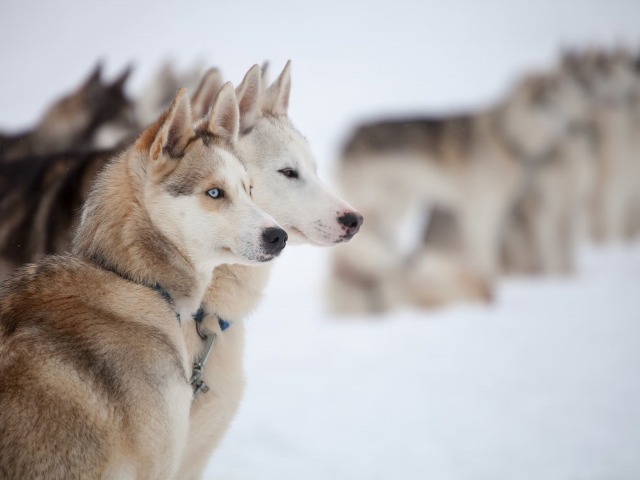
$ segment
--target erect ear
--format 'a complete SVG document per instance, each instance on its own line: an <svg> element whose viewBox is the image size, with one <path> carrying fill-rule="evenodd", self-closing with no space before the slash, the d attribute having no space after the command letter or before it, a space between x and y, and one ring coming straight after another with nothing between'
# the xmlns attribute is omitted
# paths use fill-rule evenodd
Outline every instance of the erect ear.
<svg viewBox="0 0 640 480"><path fill-rule="evenodd" d="M239 108L234 88L231 82L226 82L218 94L213 105L208 115L201 124L208 132L226 139L234 146L237 141L239 130Z"/></svg>
<svg viewBox="0 0 640 480"><path fill-rule="evenodd" d="M77 98L81 98L90 102L95 101L101 97L104 93L101 77L102 77L102 62L98 62L90 74L77 90L71 95Z"/></svg>
<svg viewBox="0 0 640 480"><path fill-rule="evenodd" d="M205 70L205 63L203 59L199 59L192 62L190 67L183 70L182 71L179 77L182 85L186 86L187 88L191 89L195 88L199 81L202 77Z"/></svg>
<svg viewBox="0 0 640 480"><path fill-rule="evenodd" d="M159 167L164 164L166 159L178 159L183 155L186 147L195 134L192 125L190 105L187 93L185 88L181 88L178 92L167 112L164 115L164 119L159 127L155 126L156 130L149 152L152 162ZM154 128L150 126L150 130Z"/></svg>
<svg viewBox="0 0 640 480"><path fill-rule="evenodd" d="M287 115L289 104L289 100L291 88L291 77L290 75L291 61L289 60L280 75L276 80L269 88L266 93L263 105L263 110L277 116L283 116Z"/></svg>
<svg viewBox="0 0 640 480"><path fill-rule="evenodd" d="M126 82L131 74L133 69L132 65L128 65L123 71L111 84L109 88L115 91L119 90L122 91Z"/></svg>
<svg viewBox="0 0 640 480"><path fill-rule="evenodd" d="M221 88L223 83L222 76L219 70L215 68L212 68L207 71L203 77L191 100L192 115L194 120L198 120L206 116L210 109L216 96Z"/></svg>
<svg viewBox="0 0 640 480"><path fill-rule="evenodd" d="M265 91L268 89L269 85L269 62L270 61L266 60L262 63L261 70L261 78L262 90Z"/></svg>
<svg viewBox="0 0 640 480"><path fill-rule="evenodd" d="M239 108L240 118L240 133L245 132L254 126L261 113L260 99L261 93L261 74L260 67L256 64L247 72L242 82L236 90L236 94Z"/></svg>
<svg viewBox="0 0 640 480"><path fill-rule="evenodd" d="M179 83L174 63L172 60L168 59L163 63L153 79L152 83L159 88L168 85L173 85Z"/></svg>
<svg viewBox="0 0 640 480"><path fill-rule="evenodd" d="M81 88L89 89L99 87L101 84L102 68L102 62L98 62L88 77L83 84Z"/></svg>
<svg viewBox="0 0 640 480"><path fill-rule="evenodd" d="M88 103L90 105L94 105L102 100L105 94L105 88L102 83L102 62L98 62L90 74L77 90L73 92L70 96Z"/></svg>

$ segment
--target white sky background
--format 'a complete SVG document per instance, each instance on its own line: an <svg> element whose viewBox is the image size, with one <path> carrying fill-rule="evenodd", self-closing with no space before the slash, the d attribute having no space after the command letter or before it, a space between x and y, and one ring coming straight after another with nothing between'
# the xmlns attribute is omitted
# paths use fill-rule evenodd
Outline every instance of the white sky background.
<svg viewBox="0 0 640 480"><path fill-rule="evenodd" d="M640 46L640 1L457 1L313 1L287 0L275 2L238 0L230 2L146 1L93 2L80 0L32 1L2 1L0 9L0 66L0 127L16 129L30 125L48 101L80 82L98 58L105 60L108 73L114 74L131 61L137 66L130 90L140 89L164 58L171 57L186 67L199 58L222 69L227 78L237 84L250 66L269 58L274 75L290 57L294 61L291 117L309 138L323 166L332 161L337 146L355 120L371 114L471 107L497 99L520 71L551 64L561 44L582 45L590 42L611 45L618 41Z"/></svg>

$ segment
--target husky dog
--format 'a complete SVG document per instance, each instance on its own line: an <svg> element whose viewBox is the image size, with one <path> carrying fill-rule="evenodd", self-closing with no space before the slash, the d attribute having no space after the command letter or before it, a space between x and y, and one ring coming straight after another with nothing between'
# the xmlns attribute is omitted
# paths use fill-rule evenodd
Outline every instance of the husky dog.
<svg viewBox="0 0 640 480"><path fill-rule="evenodd" d="M97 174L118 150L103 150L87 152L72 152L42 156L29 156L18 162L0 163L0 191L4 192L0 198L0 281L19 265L36 260L46 254L61 254L69 251L74 230L79 220L80 209L87 197L91 183Z"/></svg>
<svg viewBox="0 0 640 480"><path fill-rule="evenodd" d="M103 84L101 78L101 65L99 64L84 83L73 92L57 101L47 109L38 123L33 129L16 135L0 134L0 161L9 161L33 155L47 155L72 150L79 151L94 147L99 130L108 126L129 129L134 128L132 117L132 105L124 91L125 84L131 72L131 68L126 68L111 84ZM102 146L114 146L106 145L103 141Z"/></svg>
<svg viewBox="0 0 640 480"><path fill-rule="evenodd" d="M487 297L489 289L499 270L499 252L507 216L522 193L531 170L544 163L563 137L567 129L568 121L561 108L553 102L541 102L539 96L544 79L531 76L519 83L505 100L495 107L475 114L446 117L381 121L360 126L347 141L339 166L338 174L343 190L368 219L364 230L378 236L390 251L396 250L393 234L409 210L416 207L429 210L435 205L455 216L460 234L460 259L484 286L478 290L478 297ZM373 254L364 253L358 242L342 248L349 254L339 254L341 260L346 257L377 259ZM336 272L365 270L370 273L372 267L352 264L347 267L336 265ZM385 278L386 272L380 272L373 278Z"/></svg>
<svg viewBox="0 0 640 480"><path fill-rule="evenodd" d="M237 89L237 95L240 108L240 136L237 146L237 151L253 181L253 197L256 203L276 219L288 233L290 242L331 246L348 241L357 233L363 218L345 202L331 193L318 177L314 159L306 140L294 127L287 114L291 88L290 63L287 64L281 74L266 91L262 91L261 71L257 65L251 68ZM244 388L243 355L244 333L244 320L258 304L267 281L270 268L266 266L250 267L239 265L225 265L214 269L212 283L207 293L201 327L204 332L216 335L216 345L203 378L211 391L196 397L191 412L191 424L185 457L180 472L183 479L200 478L210 456L226 431L238 407ZM192 109L197 116L209 110L210 100L221 84L220 74L216 69L207 73L193 99ZM203 349L203 340L191 329L186 331L187 348L195 356Z"/></svg>
<svg viewBox="0 0 640 480"><path fill-rule="evenodd" d="M189 431L189 417L194 391L189 379L195 371L183 330L194 329L194 319L215 267L223 263L257 264L271 260L283 249L287 236L274 220L252 202L250 179L235 153L238 130L238 107L233 87L228 83L220 92L208 116L193 127L186 90L180 90L169 110L102 171L84 208L71 257L50 257L24 268L3 285L0 301L0 477L25 479L48 478L185 478L178 473Z"/></svg>
<svg viewBox="0 0 640 480"><path fill-rule="evenodd" d="M637 184L632 173L637 162L633 155L635 137L632 109L633 99L637 90L637 78L630 55L624 50L609 52L593 50L584 52L567 54L565 59L576 79L582 83L583 87L590 95L592 102L591 112L597 135L596 155L597 163L597 181L595 185L592 219L592 238L599 243L624 238L626 226L632 216L632 206Z"/></svg>
<svg viewBox="0 0 640 480"><path fill-rule="evenodd" d="M521 195L512 208L505 230L501 254L505 271L509 273L526 273L567 274L573 272L577 240L584 237L587 215L595 177L594 142L594 127L589 121L589 101L586 94L566 71L561 70L556 73L538 75L536 79L536 101L531 108L548 108L553 105L560 119L566 121L566 132L555 145L551 144L545 159L532 165L527 158L520 159L528 168L528 175Z"/></svg>

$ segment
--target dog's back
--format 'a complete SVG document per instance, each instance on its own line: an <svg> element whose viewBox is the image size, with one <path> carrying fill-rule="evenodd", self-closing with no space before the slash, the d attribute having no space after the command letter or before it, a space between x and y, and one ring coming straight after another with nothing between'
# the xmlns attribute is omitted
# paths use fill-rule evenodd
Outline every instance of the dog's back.
<svg viewBox="0 0 640 480"><path fill-rule="evenodd" d="M147 471L146 459L170 448L174 439L166 437L166 426L175 421L176 412L173 403L182 395L188 407L190 394L180 353L175 346L180 333L174 313L155 290L126 281L114 274L82 261L64 257L52 257L36 265L27 266L5 284L0 302L0 478L103 478L104 472L121 479L126 472L139 478L160 478L163 471Z"/></svg>
<svg viewBox="0 0 640 480"><path fill-rule="evenodd" d="M3 193L0 199L0 280L20 264L33 261L46 254L61 254L69 250L72 235L79 218L81 206L86 198L91 184L97 174L116 151L110 150L93 152L71 152L64 154L28 157L19 162L0 163L0 188Z"/></svg>
<svg viewBox="0 0 640 480"><path fill-rule="evenodd" d="M407 153L413 152L418 153L434 161L444 160L447 153L456 153L461 156L468 155L474 141L474 116L462 114L448 117L425 117L376 121L359 126L345 145L343 151L344 160L362 155L375 155Z"/></svg>

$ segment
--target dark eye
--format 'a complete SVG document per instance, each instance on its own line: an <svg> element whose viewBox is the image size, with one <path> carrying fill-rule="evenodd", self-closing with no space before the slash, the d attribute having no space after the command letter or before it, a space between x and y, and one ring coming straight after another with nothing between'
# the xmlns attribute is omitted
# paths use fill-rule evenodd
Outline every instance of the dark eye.
<svg viewBox="0 0 640 480"><path fill-rule="evenodd" d="M250 186L249 189L249 194L251 198L252 196L252 194L253 186Z"/></svg>
<svg viewBox="0 0 640 480"><path fill-rule="evenodd" d="M206 192L208 196L215 199L219 199L224 197L224 192L222 189L218 188L215 188L211 189Z"/></svg>
<svg viewBox="0 0 640 480"><path fill-rule="evenodd" d="M295 179L299 178L298 171L291 168L286 168L278 171L283 175L288 178Z"/></svg>

